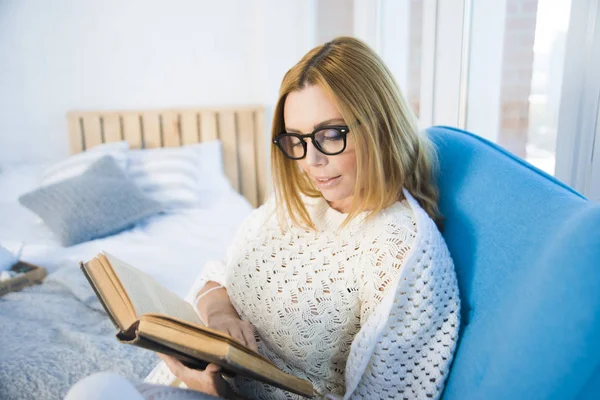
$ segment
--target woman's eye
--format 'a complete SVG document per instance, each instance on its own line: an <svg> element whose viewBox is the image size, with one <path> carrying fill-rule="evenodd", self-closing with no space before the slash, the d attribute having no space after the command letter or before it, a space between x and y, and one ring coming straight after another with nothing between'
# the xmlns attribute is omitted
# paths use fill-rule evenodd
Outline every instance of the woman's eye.
<svg viewBox="0 0 600 400"><path fill-rule="evenodd" d="M326 130L328 131L324 131L323 137L327 140L338 140L342 138L342 135L336 130Z"/></svg>

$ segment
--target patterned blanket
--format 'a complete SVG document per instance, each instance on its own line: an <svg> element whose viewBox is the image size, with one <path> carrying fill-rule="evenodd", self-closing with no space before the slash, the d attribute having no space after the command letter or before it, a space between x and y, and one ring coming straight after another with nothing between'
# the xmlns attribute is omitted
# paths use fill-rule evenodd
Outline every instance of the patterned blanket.
<svg viewBox="0 0 600 400"><path fill-rule="evenodd" d="M42 284L0 297L0 399L62 399L73 384L91 373L111 370L131 379L143 379L157 362L158 358L152 352L121 344L115 338L116 331L77 265L69 264L50 274Z"/></svg>

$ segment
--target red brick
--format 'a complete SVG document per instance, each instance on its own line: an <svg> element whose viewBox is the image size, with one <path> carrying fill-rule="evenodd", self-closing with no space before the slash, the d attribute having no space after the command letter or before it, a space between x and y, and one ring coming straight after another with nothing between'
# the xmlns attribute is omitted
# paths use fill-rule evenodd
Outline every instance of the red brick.
<svg viewBox="0 0 600 400"><path fill-rule="evenodd" d="M537 16L538 2L537 0L524 0L526 1L522 1L522 12L526 14Z"/></svg>
<svg viewBox="0 0 600 400"><path fill-rule="evenodd" d="M506 27L507 31L530 31L532 26L535 31L535 27L536 19L534 18L524 18L518 17L520 18L508 18L506 22Z"/></svg>

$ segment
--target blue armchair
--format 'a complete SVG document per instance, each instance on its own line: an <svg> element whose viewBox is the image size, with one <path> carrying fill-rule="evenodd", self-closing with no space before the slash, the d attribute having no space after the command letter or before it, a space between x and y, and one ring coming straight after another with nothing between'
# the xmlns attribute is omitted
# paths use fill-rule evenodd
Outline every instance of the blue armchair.
<svg viewBox="0 0 600 400"><path fill-rule="evenodd" d="M441 210L446 218L443 234L455 262L462 302L460 339L442 399L600 399L600 205L586 199L560 182L485 140L467 132L447 127L432 127L428 131L437 148L440 161Z"/></svg>

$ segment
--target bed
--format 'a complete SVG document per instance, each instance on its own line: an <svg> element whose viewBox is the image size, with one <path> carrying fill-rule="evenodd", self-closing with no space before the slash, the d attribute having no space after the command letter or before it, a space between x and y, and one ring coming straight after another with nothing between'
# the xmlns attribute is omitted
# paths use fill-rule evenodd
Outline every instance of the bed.
<svg viewBox="0 0 600 400"><path fill-rule="evenodd" d="M44 283L0 298L0 399L60 399L76 381L91 373L99 371L115 371L132 378L143 378L158 360L153 353L117 343L114 337L115 330L78 269L78 261L85 261L104 250L145 271L178 295L183 296L207 260L223 257L230 238L250 210L264 202L266 193L264 110L260 107L236 107L169 110L90 112L70 112L67 116L72 155L85 152L107 143L126 141L132 149L180 148L219 139L222 159L222 173L229 185L219 186L219 191L211 194L213 201L152 216L119 233L67 247L61 245L46 226L31 212L19 204L18 197L39 185L41 175L48 165L35 163L4 166L0 176L0 245L19 255L21 260L45 267L50 272Z"/></svg>

